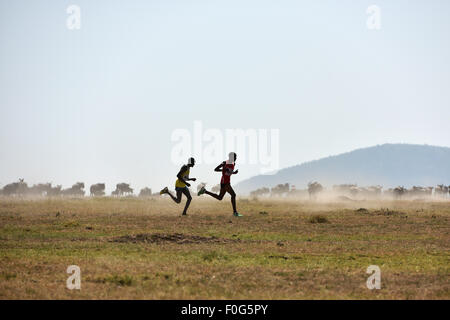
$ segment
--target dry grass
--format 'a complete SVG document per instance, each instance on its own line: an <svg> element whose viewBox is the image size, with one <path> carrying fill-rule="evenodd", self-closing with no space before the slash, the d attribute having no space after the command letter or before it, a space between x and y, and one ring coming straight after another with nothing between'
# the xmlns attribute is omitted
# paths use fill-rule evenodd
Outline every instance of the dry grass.
<svg viewBox="0 0 450 320"><path fill-rule="evenodd" d="M241 218L232 217L229 199L220 202L195 197L187 217L180 217L182 205L176 205L167 198L147 199L80 199L26 200L0 199L0 299L250 299L450 299L449 272L449 231L450 203L407 201L317 203L306 201L238 200L239 211L245 215ZM366 287L366 268L370 265L379 265L382 273L382 289L370 291ZM65 288L67 266L74 264L81 267L81 290L69 290Z"/></svg>

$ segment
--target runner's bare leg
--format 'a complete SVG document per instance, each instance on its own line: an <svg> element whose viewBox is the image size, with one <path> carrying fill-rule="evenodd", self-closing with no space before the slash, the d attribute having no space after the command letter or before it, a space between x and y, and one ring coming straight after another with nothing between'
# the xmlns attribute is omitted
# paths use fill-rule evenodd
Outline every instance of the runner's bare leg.
<svg viewBox="0 0 450 320"><path fill-rule="evenodd" d="M236 206L236 195L232 187L230 186L232 185L228 185L226 190L231 196L231 201L233 209L234 214L236 211L237 213Z"/></svg>
<svg viewBox="0 0 450 320"><path fill-rule="evenodd" d="M183 191L176 191L177 197L175 198L169 190L167 193L170 197L171 197L174 202L179 203L181 202L182 192Z"/></svg>
<svg viewBox="0 0 450 320"><path fill-rule="evenodd" d="M184 195L185 195L187 199L182 215L186 215L187 214L187 210L191 202L192 198L191 196L188 188L184 188L184 190L182 191ZM180 196L181 198L181 195Z"/></svg>
<svg viewBox="0 0 450 320"><path fill-rule="evenodd" d="M205 190L205 194L207 194L211 196L212 197L213 197L218 200L222 200L226 192L226 188L221 188L219 195L213 193Z"/></svg>

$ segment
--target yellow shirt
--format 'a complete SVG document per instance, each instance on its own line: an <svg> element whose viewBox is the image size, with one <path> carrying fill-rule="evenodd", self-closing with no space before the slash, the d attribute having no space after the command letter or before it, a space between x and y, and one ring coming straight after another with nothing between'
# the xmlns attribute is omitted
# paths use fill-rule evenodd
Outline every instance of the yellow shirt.
<svg viewBox="0 0 450 320"><path fill-rule="evenodd" d="M182 174L183 179L186 181L189 177L190 170L188 166L187 168ZM178 179L177 178L175 185L175 187L179 187L181 188L186 187L186 184L184 183Z"/></svg>

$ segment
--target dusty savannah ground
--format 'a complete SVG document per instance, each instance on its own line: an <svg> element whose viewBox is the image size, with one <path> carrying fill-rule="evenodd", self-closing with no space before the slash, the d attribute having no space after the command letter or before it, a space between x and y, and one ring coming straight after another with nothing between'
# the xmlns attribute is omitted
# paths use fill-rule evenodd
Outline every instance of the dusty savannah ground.
<svg viewBox="0 0 450 320"><path fill-rule="evenodd" d="M180 217L182 205L176 205L168 199L159 197L145 200L136 198L58 199L24 200L0 198L0 299L449 299L450 201L364 201L319 203L296 200L258 200L238 199L238 206L244 218L231 217L229 198L221 202L194 197L188 216ZM367 290L366 285L366 267L377 264L381 269L381 290ZM81 290L66 289L67 269L68 265L78 265L81 269Z"/></svg>

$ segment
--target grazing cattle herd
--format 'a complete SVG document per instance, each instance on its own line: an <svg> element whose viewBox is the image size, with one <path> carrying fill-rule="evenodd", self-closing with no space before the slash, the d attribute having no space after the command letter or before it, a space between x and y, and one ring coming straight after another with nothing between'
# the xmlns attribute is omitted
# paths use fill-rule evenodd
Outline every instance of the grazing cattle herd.
<svg viewBox="0 0 450 320"><path fill-rule="evenodd" d="M91 185L90 190L90 195L93 196L104 196L105 194L105 184L103 183L96 183L98 184Z"/></svg>
<svg viewBox="0 0 450 320"><path fill-rule="evenodd" d="M36 184L30 187L28 185L23 179L18 179L20 181L8 184L1 189L0 190L0 195L5 196L42 196L55 197L59 196L76 197L81 197L85 196L85 184L82 182L78 182L66 189L62 189L61 185L54 186L50 183L42 183ZM116 185L116 189L111 194L111 196L126 196L133 195L133 190L130 186L130 184L124 183L120 183ZM90 186L90 196L95 197L104 196L106 187L105 183L98 183ZM151 189L146 187L146 188L141 189L139 196L142 197L147 197L153 195Z"/></svg>
<svg viewBox="0 0 450 320"><path fill-rule="evenodd" d="M450 187L442 184L435 187L428 187L414 186L410 189L400 186L383 190L383 187L378 185L366 187L361 187L355 184L346 184L334 185L330 190L326 190L318 181L308 183L307 189L299 190L293 184L292 186L287 183L278 185L270 189L266 187L260 188L251 192L249 196L256 197L272 196L293 197L308 197L312 200L318 199L319 195L337 196L343 199L374 199L381 198L406 199L410 199L429 198L433 197L440 198L449 198Z"/></svg>
<svg viewBox="0 0 450 320"><path fill-rule="evenodd" d="M306 189L298 189L289 183L279 184L271 188L265 187L250 192L250 196L254 198L259 197L307 197L312 200L316 200L322 195L331 195L338 196L343 199L374 199L379 198L406 199L447 198L450 196L450 186L441 184L434 187L430 187L414 186L408 189L402 186L391 188L384 190L382 186L378 186L361 187L355 184L346 184L334 185L329 191L318 182L309 182ZM0 191L0 196L25 197L23 196L40 197L46 196L51 197L65 196L68 197L81 197L85 196L85 184L82 182L77 182L69 188L63 189L61 185L54 186L50 183L42 183L36 184L30 187L23 179L19 179L19 181L5 185ZM133 196L133 190L128 183L118 183L115 190L110 195L114 197L129 196ZM105 196L106 183L98 183L90 186L90 197L96 197ZM140 190L139 197L148 197L158 195L160 193L153 193L150 188L146 187ZM217 190L221 186L213 186L212 191ZM206 183L201 183L198 187L206 185Z"/></svg>

